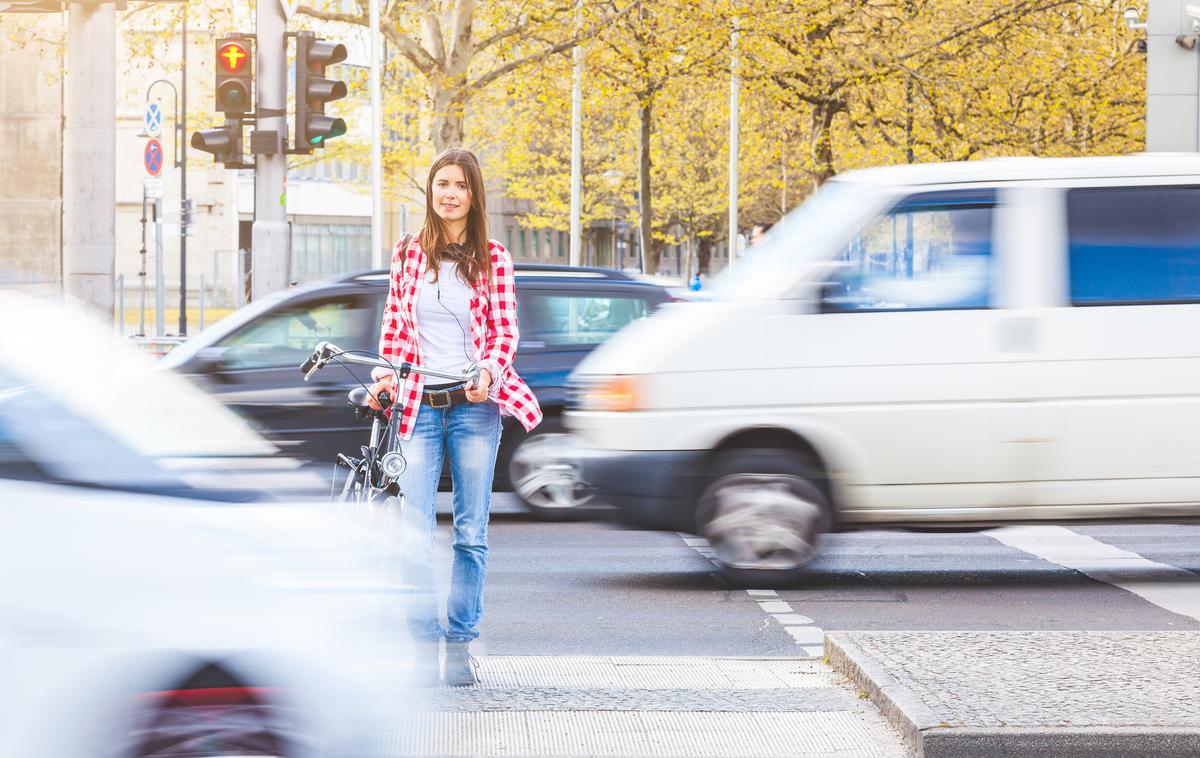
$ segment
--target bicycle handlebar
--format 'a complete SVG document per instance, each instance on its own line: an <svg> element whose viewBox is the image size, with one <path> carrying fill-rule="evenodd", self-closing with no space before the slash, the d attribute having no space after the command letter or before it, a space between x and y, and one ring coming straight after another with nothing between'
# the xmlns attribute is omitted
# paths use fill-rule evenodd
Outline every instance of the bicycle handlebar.
<svg viewBox="0 0 1200 758"><path fill-rule="evenodd" d="M427 377L441 378L450 381L462 381L469 384L475 382L479 375L479 368L473 364L468 367L468 371L457 373L446 372L414 366L410 363L394 364L384 359L354 354L344 350L330 342L322 341L317 344L312 354L299 367L306 382L318 371L325 367L332 359L337 358L343 362L379 367L399 371L401 378L411 373L417 373Z"/></svg>

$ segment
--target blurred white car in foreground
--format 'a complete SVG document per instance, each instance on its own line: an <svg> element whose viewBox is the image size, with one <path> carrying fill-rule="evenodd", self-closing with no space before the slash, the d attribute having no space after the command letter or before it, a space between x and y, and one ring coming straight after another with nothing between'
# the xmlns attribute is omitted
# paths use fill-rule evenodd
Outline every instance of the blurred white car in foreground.
<svg viewBox="0 0 1200 758"><path fill-rule="evenodd" d="M305 488L305 476L222 405L110 339L107 330L57 306L0 292L0 322L38 327L0 330L0 677L0 754L7 758L185 758L204 756L356 757L377 755L385 720L403 706L402 667L408 653L403 621L404 588L392 568L387 536L366 528L358 514L334 510L324 502L296 502L285 495ZM49 350L44 334L60 335L60 351Z"/></svg>

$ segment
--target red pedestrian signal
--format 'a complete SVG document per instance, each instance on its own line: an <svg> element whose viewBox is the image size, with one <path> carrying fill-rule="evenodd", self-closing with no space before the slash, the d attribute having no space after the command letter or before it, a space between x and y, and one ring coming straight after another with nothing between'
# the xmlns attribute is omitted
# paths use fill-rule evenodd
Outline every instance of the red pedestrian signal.
<svg viewBox="0 0 1200 758"><path fill-rule="evenodd" d="M244 162L243 125L254 109L253 82L253 57L252 36L245 34L232 34L216 40L214 61L215 81L214 91L216 110L227 115L224 124L218 127L196 131L191 136L190 144L193 148L212 154L217 162L224 164L226 168L241 168L249 165Z"/></svg>
<svg viewBox="0 0 1200 758"><path fill-rule="evenodd" d="M217 55L218 61L226 73L237 74L241 72L243 66L249 65L249 54L240 42L230 42L219 47Z"/></svg>
<svg viewBox="0 0 1200 758"><path fill-rule="evenodd" d="M248 38L237 37L216 40L216 66L215 97L217 110L223 113L236 116L248 113L253 110L253 67Z"/></svg>

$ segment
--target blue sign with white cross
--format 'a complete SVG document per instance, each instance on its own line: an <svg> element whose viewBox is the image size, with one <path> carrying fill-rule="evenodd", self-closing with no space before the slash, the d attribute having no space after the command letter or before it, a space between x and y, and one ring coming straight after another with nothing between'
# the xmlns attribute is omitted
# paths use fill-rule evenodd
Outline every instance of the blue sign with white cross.
<svg viewBox="0 0 1200 758"><path fill-rule="evenodd" d="M144 126L146 135L150 137L158 137L161 132L163 116L162 110L158 102L148 104L144 117Z"/></svg>

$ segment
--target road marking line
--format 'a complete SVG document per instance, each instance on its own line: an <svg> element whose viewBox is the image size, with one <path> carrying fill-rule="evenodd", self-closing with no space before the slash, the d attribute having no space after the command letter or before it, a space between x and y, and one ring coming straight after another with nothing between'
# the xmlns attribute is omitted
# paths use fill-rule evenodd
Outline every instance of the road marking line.
<svg viewBox="0 0 1200 758"><path fill-rule="evenodd" d="M760 607L765 613L772 614L780 613L781 614L789 614L794 612L789 603L777 600L771 601L767 601L759 600L758 603Z"/></svg>
<svg viewBox="0 0 1200 758"><path fill-rule="evenodd" d="M798 644L809 645L817 645L823 643L823 630L814 626L790 626L784 628L795 640Z"/></svg>
<svg viewBox="0 0 1200 758"><path fill-rule="evenodd" d="M803 615L795 613L789 602L771 598L778 598L778 591L766 589L746 589L747 595L756 601L762 611L781 625L791 636L804 655L818 657L823 656L823 630L814 625L813 620ZM721 568L720 562L714 557L714 553L708 540L680 532L676 532L685 544L695 550L717 567Z"/></svg>
<svg viewBox="0 0 1200 758"><path fill-rule="evenodd" d="M1132 593L1168 611L1200 620L1200 575L1177 567L1149 560L1133 552L1127 551L1059 526L1013 526L987 530L983 532L1004 544L1034 555L1048 562L1065 567Z"/></svg>
<svg viewBox="0 0 1200 758"><path fill-rule="evenodd" d="M814 621L809 617L798 614L791 613L785 614L772 614L776 621L785 626L801 625L799 626L813 625Z"/></svg>

